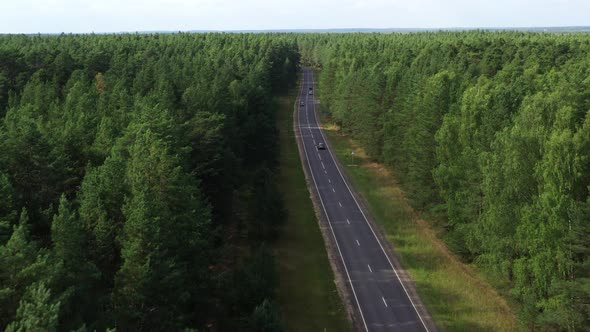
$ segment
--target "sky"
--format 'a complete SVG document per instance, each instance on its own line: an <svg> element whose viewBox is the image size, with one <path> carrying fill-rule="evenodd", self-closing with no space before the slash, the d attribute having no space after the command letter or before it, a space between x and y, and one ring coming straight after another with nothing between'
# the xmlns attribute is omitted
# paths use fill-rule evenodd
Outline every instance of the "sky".
<svg viewBox="0 0 590 332"><path fill-rule="evenodd" d="M295 1L269 0L0 0L0 33L71 33L157 31L220 30L314 29L339 28L442 28L465 27L536 27L559 26L590 26L590 0L299 0Z"/></svg>

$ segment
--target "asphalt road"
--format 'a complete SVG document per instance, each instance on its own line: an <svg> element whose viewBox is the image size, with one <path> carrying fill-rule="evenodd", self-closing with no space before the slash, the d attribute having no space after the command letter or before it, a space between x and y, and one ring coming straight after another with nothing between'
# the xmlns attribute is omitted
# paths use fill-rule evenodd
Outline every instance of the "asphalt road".
<svg viewBox="0 0 590 332"><path fill-rule="evenodd" d="M428 326L432 326L420 314L405 285L401 281L399 275L367 219L366 214L351 193L352 189L343 176L326 141L324 134L320 127L316 112L314 73L308 69L303 69L304 79L298 101L304 101L304 106L298 106L297 120L299 124L300 138L303 142L305 161L311 173L313 189L317 191L321 206L326 216L346 273L344 279L348 282L352 293L353 303L360 314L364 328L368 331L429 331ZM316 145L321 142L327 145L325 150L318 150ZM313 94L309 94L309 87L313 87Z"/></svg>

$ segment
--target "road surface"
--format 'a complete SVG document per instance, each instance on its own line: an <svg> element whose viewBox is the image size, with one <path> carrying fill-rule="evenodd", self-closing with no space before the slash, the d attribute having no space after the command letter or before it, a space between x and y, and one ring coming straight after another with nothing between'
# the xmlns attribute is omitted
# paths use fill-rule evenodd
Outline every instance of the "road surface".
<svg viewBox="0 0 590 332"><path fill-rule="evenodd" d="M296 115L299 128L299 134L303 149L304 165L310 171L312 188L319 198L320 209L325 215L330 227L330 232L335 240L337 255L344 267L344 278L351 293L352 302L365 330L370 331L434 331L432 321L428 321L419 311L414 300L409 295L408 286L403 284L399 275L367 219L366 213L357 202L351 191L352 189L341 172L320 127L316 110L314 75L311 69L303 69L303 80L297 106L299 110ZM325 150L318 150L316 145L321 142L327 145ZM309 94L309 87L313 87L313 94ZM305 106L299 105L302 100Z"/></svg>

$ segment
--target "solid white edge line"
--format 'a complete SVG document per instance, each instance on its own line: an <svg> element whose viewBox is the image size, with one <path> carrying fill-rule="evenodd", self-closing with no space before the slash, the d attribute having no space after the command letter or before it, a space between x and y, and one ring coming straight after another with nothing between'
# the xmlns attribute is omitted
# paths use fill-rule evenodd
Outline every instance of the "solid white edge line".
<svg viewBox="0 0 590 332"><path fill-rule="evenodd" d="M397 271L393 265L389 257L385 251L382 245L367 218L356 198L352 192L340 169L332 152L331 149L327 149L329 153L334 161L336 167L342 179L361 213L372 232L380 247L388 261L401 285L403 289L411 303L419 318L426 331L429 332L429 330L419 312L416 306L408 292ZM315 110L315 103L313 106L313 112L315 116L317 125L320 129L320 132L324 142L327 142L319 121L317 114ZM313 77L313 70L312 72L312 79Z"/></svg>
<svg viewBox="0 0 590 332"><path fill-rule="evenodd" d="M347 267L345 262L337 239L334 231L329 217L322 198L310 163L309 158L305 144L304 140L302 138L302 143L304 150L307 162L312 178L315 187L318 194L319 199L327 219L339 253L342 262L356 302L366 331L368 331L368 328L358 298ZM304 83L301 89L302 91L305 83L305 71L304 74ZM300 135L302 133L300 127ZM298 109L298 115L299 113L299 107ZM299 122L299 116L297 120Z"/></svg>

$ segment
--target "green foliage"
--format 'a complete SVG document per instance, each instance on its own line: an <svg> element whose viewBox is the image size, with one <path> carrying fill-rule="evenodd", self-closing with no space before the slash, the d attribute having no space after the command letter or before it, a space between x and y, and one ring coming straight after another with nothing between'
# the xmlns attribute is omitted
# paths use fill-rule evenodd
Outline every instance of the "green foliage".
<svg viewBox="0 0 590 332"><path fill-rule="evenodd" d="M250 331L265 332L283 332L281 325L279 310L276 304L265 299L262 303L255 308L251 318L250 327Z"/></svg>
<svg viewBox="0 0 590 332"><path fill-rule="evenodd" d="M0 196L2 199L0 202L0 244L5 244L10 236L12 226L16 221L17 214L14 209L15 205L15 194L14 189L9 179L5 174L0 172Z"/></svg>
<svg viewBox="0 0 590 332"><path fill-rule="evenodd" d="M203 251L207 243L206 237L209 220L209 213L200 198L196 187L191 186L188 177L178 165L178 160L169 154L165 146L150 130L140 133L129 150L130 158L127 170L127 177L130 188L130 195L123 209L126 221L121 238L123 263L115 278L115 306L120 309L117 325L126 329L141 330L143 326L152 326L158 323L164 330L177 329L187 325L186 317L190 317L192 306L198 295L198 288L192 284L201 285L203 260L193 254Z"/></svg>
<svg viewBox="0 0 590 332"><path fill-rule="evenodd" d="M95 286L100 273L92 262L88 261L87 237L83 224L74 209L64 196L61 196L58 212L53 219L51 233L53 244L51 255L51 288L55 293L61 304L60 309L60 317L68 317L62 320L61 329L72 329L96 318L95 314L99 308L96 301L87 297Z"/></svg>
<svg viewBox="0 0 590 332"><path fill-rule="evenodd" d="M173 34L153 35L0 36L0 226L0 331L12 321L11 330L34 328L30 315L35 310L45 310L50 316L41 316L46 329L103 331L115 326L124 330L194 330L218 319L233 304L220 301L230 289L220 289L215 281L226 272L235 273L243 266L225 264L233 246L245 245L229 235L236 227L246 231L245 237L255 247L270 239L284 214L274 181L278 150L272 94L294 84L299 58L296 41L288 35ZM241 310L238 315L222 318L234 322L237 330L248 327ZM250 294L257 300L241 309L249 315L262 300L257 294ZM271 299L268 291L258 287L256 291ZM26 211L18 221L18 210Z"/></svg>
<svg viewBox="0 0 590 332"><path fill-rule="evenodd" d="M42 283L37 283L30 286L21 300L16 315L16 319L13 323L9 324L6 330L8 332L43 331L51 332L57 330L58 314L60 303L52 303L50 299L50 290Z"/></svg>
<svg viewBox="0 0 590 332"><path fill-rule="evenodd" d="M266 167L258 172L256 176L255 186L257 194L255 198L255 205L254 220L251 224L249 232L254 239L260 240L276 238L277 228L286 217L286 213L280 193L275 182L275 174Z"/></svg>
<svg viewBox="0 0 590 332"><path fill-rule="evenodd" d="M25 289L37 279L42 277L41 270L42 264L37 261L38 249L36 243L30 240L28 213L24 209L21 213L18 225L15 225L11 236L7 243L0 247L0 276L0 328L4 329L10 321L12 321L17 310L19 302L25 291Z"/></svg>
<svg viewBox="0 0 590 332"><path fill-rule="evenodd" d="M455 252L504 278L511 285L514 298L521 304L520 317L532 329L583 331L590 323L587 286L588 241L582 239L589 229L586 205L589 198L590 174L589 162L588 117L590 106L589 64L590 38L586 35L549 35L511 32L489 33L476 31L463 33L425 33L406 35L305 35L297 37L303 57L302 61L321 68L319 79L322 103L345 132L352 134L372 157L393 167L414 206L425 212L435 214L445 230L445 240Z"/></svg>
<svg viewBox="0 0 590 332"><path fill-rule="evenodd" d="M224 314L233 317L240 317L241 320L248 321L254 319L253 314L254 309L268 299L274 299L276 295L276 288L278 284L277 273L273 256L269 249L263 245L256 249L244 264L238 269L232 273L225 275L221 282L223 287L230 289L230 291L223 295L227 298L223 300L229 304ZM225 321L222 326L226 329L230 330L239 328L242 322L238 321ZM269 308L264 309L260 314L269 315L275 315L271 312L277 308L272 305L272 310L267 312Z"/></svg>
<svg viewBox="0 0 590 332"><path fill-rule="evenodd" d="M15 197L19 207L26 206L33 218L31 224L33 233L39 234L48 232L50 220L42 217L41 211L48 208L50 204L57 199L56 193L63 192L63 184L57 179L64 170L63 160L50 145L42 127L40 120L35 119L33 106L27 105L22 108L10 109L6 115L0 135L3 139L0 145L1 153L4 157L0 163L3 167L4 173L10 176L10 180L15 191Z"/></svg>

